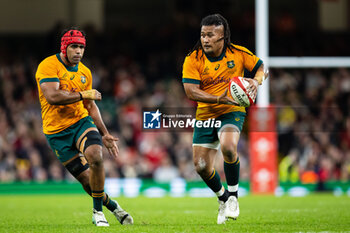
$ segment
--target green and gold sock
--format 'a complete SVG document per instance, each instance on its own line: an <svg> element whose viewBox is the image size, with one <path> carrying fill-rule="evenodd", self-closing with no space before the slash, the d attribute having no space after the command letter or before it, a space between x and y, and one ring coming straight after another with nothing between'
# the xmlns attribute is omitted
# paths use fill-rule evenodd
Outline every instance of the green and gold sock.
<svg viewBox="0 0 350 233"><path fill-rule="evenodd" d="M117 205L115 201L111 200L107 194L106 193L106 198L103 202L103 205L107 207L106 208L112 212L117 208Z"/></svg>
<svg viewBox="0 0 350 233"><path fill-rule="evenodd" d="M237 158L237 160L233 162L228 162L224 161L224 170L228 187L228 189L230 196L236 196L234 197L238 198L238 185L239 181L240 163L239 158Z"/></svg>
<svg viewBox="0 0 350 233"><path fill-rule="evenodd" d="M211 190L218 196L219 200L226 202L226 201L228 198L228 193L222 185L219 174L217 173L215 169L214 169L212 173L209 177L208 179L203 179L204 181Z"/></svg>
<svg viewBox="0 0 350 233"><path fill-rule="evenodd" d="M92 195L93 199L93 208L97 211L102 211L103 200L104 194L104 190L100 191L92 191L91 197Z"/></svg>

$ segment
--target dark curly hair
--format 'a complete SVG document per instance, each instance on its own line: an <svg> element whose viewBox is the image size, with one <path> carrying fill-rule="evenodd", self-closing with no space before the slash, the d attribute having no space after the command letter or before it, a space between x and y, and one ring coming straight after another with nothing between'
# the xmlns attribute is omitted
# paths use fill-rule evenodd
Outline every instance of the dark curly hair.
<svg viewBox="0 0 350 233"><path fill-rule="evenodd" d="M205 26L209 26L213 25L218 26L223 25L224 29L224 47L227 48L228 48L233 52L232 50L233 46L231 43L230 37L231 37L230 29L227 20L220 14L212 14L214 15L209 15L203 18L201 22L200 27ZM189 55L193 52L196 51L196 57L197 59L199 49L202 49L202 45L200 39L196 42L196 44L195 45L189 53L188 55Z"/></svg>

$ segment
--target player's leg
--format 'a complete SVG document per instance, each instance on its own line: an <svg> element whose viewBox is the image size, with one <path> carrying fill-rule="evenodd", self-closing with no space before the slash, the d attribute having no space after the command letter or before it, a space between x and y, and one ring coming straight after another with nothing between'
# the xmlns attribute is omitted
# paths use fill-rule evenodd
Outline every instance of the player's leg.
<svg viewBox="0 0 350 233"><path fill-rule="evenodd" d="M199 146L198 144L194 144L196 145L193 145L193 158L194 164L196 171L207 185L218 197L218 199L225 202L226 201L228 197L228 193L225 193L225 190L221 182L219 174L215 171L214 166L214 161L217 151L216 149L210 148L203 146Z"/></svg>
<svg viewBox="0 0 350 233"><path fill-rule="evenodd" d="M87 160L89 162L90 170L89 182L91 190L91 194L93 198L94 202L94 209L98 211L102 211L103 200L104 194L104 184L105 176L102 155L102 147L99 145L90 145L85 149L84 153Z"/></svg>
<svg viewBox="0 0 350 233"><path fill-rule="evenodd" d="M90 169L87 169L76 177L76 178L82 185L85 191L91 196L90 177ZM105 193L103 199L103 204L106 208L112 212L116 210L118 208L118 204L117 202L110 199L107 193Z"/></svg>
<svg viewBox="0 0 350 233"><path fill-rule="evenodd" d="M229 193L229 197L227 203L228 210L227 211L227 217L235 219L239 216L239 206L237 198L238 198L238 193L239 171L240 167L239 158L237 152L237 146L240 134L234 127L227 127L221 132L220 139L221 149L224 159L224 170L226 178Z"/></svg>
<svg viewBox="0 0 350 233"><path fill-rule="evenodd" d="M221 224L225 223L226 219L226 211L227 207L225 203L228 199L229 196L227 191L222 184L220 178L219 174L215 171L214 164L215 157L218 149L216 149L205 147L209 144L200 146L198 145L193 145L193 159L196 170L203 180L212 191L217 195L219 203L219 211L217 219L217 224Z"/></svg>
<svg viewBox="0 0 350 233"><path fill-rule="evenodd" d="M93 144L86 147L84 151L86 159L89 163L90 167L89 183L91 190L91 195L93 199L93 215L92 222L97 226L109 226L109 225L103 214L102 209L104 193L104 183L105 177L103 164L102 153L102 147L99 145Z"/></svg>
<svg viewBox="0 0 350 233"><path fill-rule="evenodd" d="M90 127L85 130L79 137L76 143L77 148L83 152L90 166L88 173L89 184L91 191L91 196L93 197L94 209L98 212L102 212L102 205L105 205L115 216L120 223L124 225L133 224L133 218L125 211L121 207L116 201L110 199L108 195L104 193L104 184L105 176L103 164L102 153L102 140L100 135L95 127ZM89 125L92 121L87 121L86 124ZM85 176L84 180L88 179ZM82 181L85 183L87 181Z"/></svg>
<svg viewBox="0 0 350 233"><path fill-rule="evenodd" d="M91 196L90 177L90 170L87 162L85 158L81 156L77 158L72 160L72 161L65 165L66 167L69 171L82 185L85 191ZM103 199L103 204L106 208L112 212L112 213L122 225L128 225L133 224L133 218L124 210L121 207L117 201L110 199L107 193L105 193Z"/></svg>
<svg viewBox="0 0 350 233"><path fill-rule="evenodd" d="M105 176L103 163L102 152L102 138L98 131L96 126L90 116L88 116L80 120L81 123L75 134L75 141L76 149L82 153L85 157L89 165L89 183L91 191L91 195L93 199L93 209L98 212L102 212L103 199L104 195L104 184Z"/></svg>
<svg viewBox="0 0 350 233"><path fill-rule="evenodd" d="M228 207L227 216L231 218L236 219L239 214L238 193L239 171L240 167L239 158L237 151L237 147L244 121L245 113L239 112L233 112L219 116L222 122L222 126L218 132L218 136L220 141L221 149L224 159L224 170L228 187L229 194L230 196L227 205Z"/></svg>
<svg viewBox="0 0 350 233"><path fill-rule="evenodd" d="M89 121L89 119L85 119L80 131L77 134L78 140L76 141L77 149L83 153L89 165L89 174L88 178L91 191L91 195L93 199L93 223L97 226L110 226L104 216L102 206L103 206L104 190L104 184L105 176L103 163L102 152L102 140L101 136L94 125L90 125L92 121ZM83 128L84 132L80 133Z"/></svg>
<svg viewBox="0 0 350 233"><path fill-rule="evenodd" d="M224 161L224 170L230 195L231 196L235 196L237 199L238 195L239 169L240 168L239 157L237 151L237 147L240 135L240 133L237 128L228 126L224 128L221 132L220 138L221 150L223 155Z"/></svg>
<svg viewBox="0 0 350 233"><path fill-rule="evenodd" d="M223 224L226 220L226 204L225 204L228 199L228 193L222 184L220 178L219 174L215 171L214 166L214 162L217 151L219 147L219 143L218 136L216 128L197 128L196 125L194 129L193 140L193 159L196 170L203 180L212 191L217 195L219 203L219 211L217 221L218 224Z"/></svg>
<svg viewBox="0 0 350 233"><path fill-rule="evenodd" d="M88 145L96 144L97 143L101 150L102 141L100 136L99 140L91 140L92 138L87 136L89 131L96 130L94 131L98 134L96 127L88 117L87 117L80 120L66 129L58 133L49 135L45 135L50 146L55 154L64 166L75 176L77 176L81 173L89 168L85 158L83 162L79 156L79 151L82 151L86 149ZM104 217L102 211L98 212L96 214L94 211L95 221L96 225L103 226L108 226L108 224ZM89 189L87 185L83 185L85 190L92 195L94 190ZM77 150L78 146L74 147L73 145L77 142L82 145L81 150ZM102 160L102 151L100 154ZM90 187L93 187L89 181ZM103 192L101 198L103 198ZM78 136L80 138L77 140ZM86 139L91 138L88 140ZM102 203L101 208L102 210Z"/></svg>
<svg viewBox="0 0 350 233"><path fill-rule="evenodd" d="M84 190L91 196L91 190L89 182L89 165L86 160L84 156L80 154L77 154L71 159L63 164L68 171L80 182Z"/></svg>

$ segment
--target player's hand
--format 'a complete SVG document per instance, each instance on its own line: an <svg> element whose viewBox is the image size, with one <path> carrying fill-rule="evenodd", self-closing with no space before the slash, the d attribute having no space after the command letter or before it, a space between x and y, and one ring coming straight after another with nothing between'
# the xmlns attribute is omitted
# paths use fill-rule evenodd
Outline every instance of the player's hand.
<svg viewBox="0 0 350 233"><path fill-rule="evenodd" d="M102 139L103 143L107 149L110 155L115 158L118 156L119 151L118 147L116 143L119 139L109 134L105 134L107 135L102 136Z"/></svg>
<svg viewBox="0 0 350 233"><path fill-rule="evenodd" d="M228 87L223 94L218 97L218 101L216 101L220 104L224 104L233 105L239 106L239 104L230 97L227 95L228 91Z"/></svg>
<svg viewBox="0 0 350 233"><path fill-rule="evenodd" d="M247 91L250 97L251 97L254 101L256 97L259 84L257 80L249 78L244 78L244 80L246 80L250 84L247 89Z"/></svg>
<svg viewBox="0 0 350 233"><path fill-rule="evenodd" d="M101 93L95 89L90 89L92 90L81 91L80 93L82 97L82 99L93 100L101 100L102 98Z"/></svg>

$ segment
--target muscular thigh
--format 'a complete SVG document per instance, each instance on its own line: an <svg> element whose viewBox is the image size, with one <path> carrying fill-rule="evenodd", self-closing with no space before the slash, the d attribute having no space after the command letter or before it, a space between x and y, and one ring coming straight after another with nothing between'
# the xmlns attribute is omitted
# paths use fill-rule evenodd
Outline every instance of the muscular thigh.
<svg viewBox="0 0 350 233"><path fill-rule="evenodd" d="M225 128L223 131L219 133L220 137L220 143L221 147L226 147L233 146L237 147L240 136L240 132L233 128L227 127L229 128Z"/></svg>
<svg viewBox="0 0 350 233"><path fill-rule="evenodd" d="M237 151L237 147L240 136L240 133L236 128L232 127L226 127L226 128L219 132L220 144L221 151L226 162L233 162L237 160L238 156Z"/></svg>
<svg viewBox="0 0 350 233"><path fill-rule="evenodd" d="M218 139L219 137L221 151L224 157L224 160L228 162L234 162L237 158L237 147L240 136L240 133L242 129L245 117L245 113L239 112L231 112L233 113L225 114L219 117L222 121L222 127L219 129L218 134Z"/></svg>

